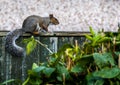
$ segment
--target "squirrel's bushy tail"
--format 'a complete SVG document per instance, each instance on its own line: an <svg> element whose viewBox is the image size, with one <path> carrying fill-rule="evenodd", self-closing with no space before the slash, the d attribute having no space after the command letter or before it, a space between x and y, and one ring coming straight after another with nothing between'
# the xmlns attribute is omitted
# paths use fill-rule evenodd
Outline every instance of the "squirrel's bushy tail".
<svg viewBox="0 0 120 85"><path fill-rule="evenodd" d="M12 56L16 56L20 57L25 56L25 50L21 47L17 45L16 44L16 39L18 39L20 35L24 34L23 33L22 29L16 29L8 33L5 39L5 47L6 51L12 55Z"/></svg>

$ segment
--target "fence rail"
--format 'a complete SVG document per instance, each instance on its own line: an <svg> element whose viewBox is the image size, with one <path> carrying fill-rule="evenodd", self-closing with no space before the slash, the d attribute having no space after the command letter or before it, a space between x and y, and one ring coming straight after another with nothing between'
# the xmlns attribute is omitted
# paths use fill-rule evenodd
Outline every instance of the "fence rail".
<svg viewBox="0 0 120 85"><path fill-rule="evenodd" d="M49 36L53 37L57 37L68 36L84 36L86 34L91 34L88 32L83 32L71 31L73 32L69 31L71 32L59 31L54 31L56 32L52 32L42 33L42 32L38 35L41 36L46 36L51 37ZM10 31L0 31L0 36L6 36L6 34ZM22 36L30 36L30 34L28 33L26 33Z"/></svg>

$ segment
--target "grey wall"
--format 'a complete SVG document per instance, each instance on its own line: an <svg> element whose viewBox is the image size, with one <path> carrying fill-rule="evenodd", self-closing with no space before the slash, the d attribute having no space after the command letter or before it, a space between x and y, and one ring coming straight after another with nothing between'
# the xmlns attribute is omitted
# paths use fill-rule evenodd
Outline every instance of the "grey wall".
<svg viewBox="0 0 120 85"><path fill-rule="evenodd" d="M100 28L104 28L106 32L107 31L117 31L117 26L118 20L120 23L120 0L0 0L0 30L6 30L17 29L21 28L22 23L25 18L30 15L36 14L37 15L44 16L48 16L48 14L52 13L59 19L60 23L58 26L51 26L49 27L49 31L89 31L89 26L92 26L96 31L102 29Z"/></svg>

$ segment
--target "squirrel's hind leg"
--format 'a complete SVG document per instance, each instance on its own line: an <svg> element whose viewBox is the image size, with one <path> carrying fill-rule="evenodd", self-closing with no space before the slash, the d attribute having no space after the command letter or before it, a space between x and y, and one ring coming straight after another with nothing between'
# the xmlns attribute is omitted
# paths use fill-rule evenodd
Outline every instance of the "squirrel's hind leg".
<svg viewBox="0 0 120 85"><path fill-rule="evenodd" d="M33 34L38 35L42 32L46 33L44 32L47 32L43 29L41 28L43 27L40 27L39 23L37 23L36 28L36 30L32 32Z"/></svg>
<svg viewBox="0 0 120 85"><path fill-rule="evenodd" d="M35 30L32 32L33 34L38 35L40 33L41 27L40 28L39 23L37 23L36 26Z"/></svg>

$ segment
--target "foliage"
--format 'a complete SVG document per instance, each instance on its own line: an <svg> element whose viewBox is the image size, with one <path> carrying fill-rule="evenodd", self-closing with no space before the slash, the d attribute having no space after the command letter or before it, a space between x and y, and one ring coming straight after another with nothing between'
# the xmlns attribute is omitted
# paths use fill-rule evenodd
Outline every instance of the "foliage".
<svg viewBox="0 0 120 85"><path fill-rule="evenodd" d="M63 45L58 51L57 53L54 53L45 45L40 42L32 37L29 39L25 40L25 41L27 44L27 53L30 54L36 46L37 42L38 43L45 47L51 54L47 62L41 63L39 64L33 63L32 68L31 70L28 70L28 76L26 80L24 81L22 85L44 85L51 84L70 85L120 85L120 65L117 63L120 63L120 53L119 49L120 39L120 34L118 33L106 33L102 31L100 32L95 32L90 26L90 35L86 34L86 36L85 34L86 40L81 47L77 41L76 40L75 45L67 44Z"/></svg>
<svg viewBox="0 0 120 85"><path fill-rule="evenodd" d="M33 85L54 84L73 85L107 85L105 84L112 85L119 85L120 83L120 69L118 63L119 61L118 60L120 52L119 51L116 47L117 46L119 46L120 39L119 36L120 36L118 33L117 35L112 33L97 32L93 31L92 27L90 27L90 30L91 34L89 35L87 34L85 35L86 39L82 46L78 46L78 42L76 41L75 45L67 44L63 46L59 49L57 53L52 53L49 58L47 62L41 63L38 65L35 63L34 62L31 70L28 70L28 78L23 83L23 85Z"/></svg>
<svg viewBox="0 0 120 85"><path fill-rule="evenodd" d="M37 44L37 43L33 36L30 37L32 38L24 39L23 42L27 44L26 47L26 54L29 55L35 48Z"/></svg>

